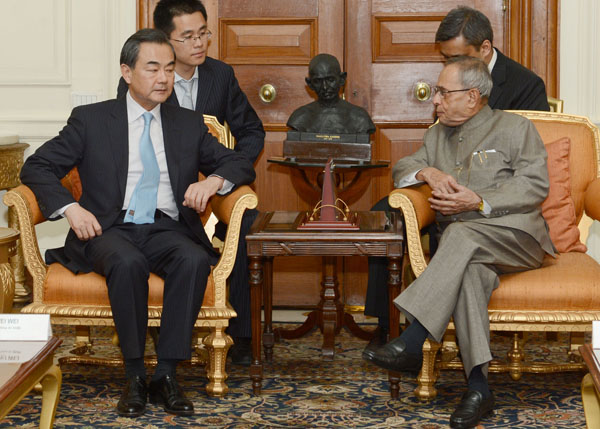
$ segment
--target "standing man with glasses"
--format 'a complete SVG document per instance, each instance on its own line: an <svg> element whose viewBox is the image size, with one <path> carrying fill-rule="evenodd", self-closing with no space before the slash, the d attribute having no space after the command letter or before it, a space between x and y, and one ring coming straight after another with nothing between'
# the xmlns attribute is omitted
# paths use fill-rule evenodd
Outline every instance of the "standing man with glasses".
<svg viewBox="0 0 600 429"><path fill-rule="evenodd" d="M75 108L60 134L44 144L26 160L21 172L21 181L32 189L46 218L66 217L71 228L61 253L55 249L46 253L47 263L60 262L74 272L95 272L106 277L108 295L124 361L127 381L116 409L121 416L136 417L144 413L148 394L152 403L161 404L168 413L191 416L195 410L177 382L175 372L178 362L190 359L193 330L202 304L208 276L218 257L208 238L198 215L213 195L228 193L234 186L251 183L255 176L252 164L245 157L226 148L217 141L192 111L164 103L172 90L175 61L174 50L164 32L143 28L125 42L121 52L121 72L130 87L124 97ZM157 367L147 388L144 361L148 315L148 280L151 271L164 278L164 288L160 338L157 345ZM83 190L80 200L76 202L60 181L74 166L78 168ZM199 170L208 178L198 182Z"/></svg>
<svg viewBox="0 0 600 429"><path fill-rule="evenodd" d="M238 83L231 66L207 56L208 45L212 34L207 27L207 13L203 4L198 0L162 0L157 3L153 16L154 26L168 36L176 53L174 90L167 100L168 103L195 110L202 122L202 114L214 115L220 123L227 122L236 141L235 151L255 163L264 146L265 133L261 122ZM234 344L228 354L234 364L251 365L251 325L249 271L245 237L258 214L258 210L249 210L244 213L235 264L230 277L229 294L229 301L238 316L230 320L228 332L233 338ZM227 226L219 221L215 229L215 235L224 241ZM127 84L121 79L118 90L118 98L127 92Z"/></svg>
<svg viewBox="0 0 600 429"><path fill-rule="evenodd" d="M549 186L545 147L533 124L526 118L499 110L493 110L486 104L492 90L492 80L486 64L477 58L461 56L449 59L439 77L432 101L439 121L426 132L423 146L414 154L400 159L393 168L394 185L398 188L426 182L432 189L430 203L442 232L438 249L425 271L393 301L411 323L401 334L366 359L385 369L419 373L423 360L422 347L428 336L440 343L451 317L454 323L469 387L450 419L450 426L456 428L476 427L481 418L494 411L494 398L487 381L488 364L491 359L488 311L487 306L492 293L499 283L498 274L534 269L540 266L545 254L555 254L540 207L547 195Z"/></svg>
<svg viewBox="0 0 600 429"><path fill-rule="evenodd" d="M489 20L482 12L469 7L461 6L450 11L442 21L436 33L435 41L439 44L441 54L447 59L457 56L469 56L481 59L488 67L491 74L493 85L487 105L492 109L515 110L532 110L549 111L545 86L541 78L520 64L505 56L497 49L493 47L493 30ZM387 280L388 274L386 258L371 257L369 261L369 274L365 308L365 315L378 317L379 334L368 344L363 353L364 358L371 355L386 341L389 325ZM437 247L439 233L434 225L428 229L430 236L430 253L434 253ZM389 206L387 196L374 206L371 210L388 212L395 210Z"/></svg>

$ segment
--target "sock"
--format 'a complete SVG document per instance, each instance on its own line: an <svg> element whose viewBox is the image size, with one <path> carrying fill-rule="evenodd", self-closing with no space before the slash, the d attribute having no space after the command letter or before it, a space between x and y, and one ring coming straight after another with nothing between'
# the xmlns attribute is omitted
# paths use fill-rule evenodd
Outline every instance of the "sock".
<svg viewBox="0 0 600 429"><path fill-rule="evenodd" d="M176 359L160 359L159 357L157 366L155 371L152 377L152 381L156 381L166 375L170 375L174 377L175 375L177 363L180 361Z"/></svg>
<svg viewBox="0 0 600 429"><path fill-rule="evenodd" d="M425 327L415 318L408 327L404 330L400 336L405 343L407 352L416 355L422 355L422 348L425 341L429 335L429 333Z"/></svg>
<svg viewBox="0 0 600 429"><path fill-rule="evenodd" d="M144 364L144 358L135 358L133 359L125 359L125 373L127 378L131 378L137 376L138 376L144 380L146 379L146 372Z"/></svg>
<svg viewBox="0 0 600 429"><path fill-rule="evenodd" d="M484 399L489 397L491 394L489 387L487 378L484 374L482 370L483 364L476 366L472 369L470 374L468 378L468 384L469 390L474 390L479 392L483 394Z"/></svg>

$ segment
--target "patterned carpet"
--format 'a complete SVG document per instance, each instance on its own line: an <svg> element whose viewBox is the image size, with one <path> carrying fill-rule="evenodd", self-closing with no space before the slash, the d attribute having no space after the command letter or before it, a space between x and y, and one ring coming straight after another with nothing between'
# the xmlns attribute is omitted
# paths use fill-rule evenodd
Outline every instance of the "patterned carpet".
<svg viewBox="0 0 600 429"><path fill-rule="evenodd" d="M362 361L360 355L366 343L343 332L336 340L336 356L333 362L319 360L321 334L317 330L302 339L283 341L275 345L273 364L265 366L262 396L253 396L247 369L230 365L228 384L231 392L223 399L206 396L204 370L197 367L180 367L178 378L194 404L196 414L192 417L177 417L167 414L159 407L149 405L145 415L137 419L119 418L115 410L124 380L121 368L97 367L82 365L64 365L62 390L55 422L57 428L108 428L121 427L138 428L179 427L214 428L306 428L380 428L399 427L428 429L447 427L449 417L464 391L464 378L461 372L445 371L437 383L438 397L429 403L420 403L412 393L416 386L415 379L410 376L402 380L399 400L390 400L386 373ZM580 393L580 384L583 372L544 375L525 375L521 381L514 383L507 374L490 374L490 381L497 403L495 415L484 420L481 428L569 428L586 427ZM41 395L29 394L0 424L4 428L38 427L41 402ZM563 360L567 338L559 335L559 341L549 345L536 336L526 350L546 360ZM113 354L116 349L109 342L110 330L96 330L96 344L99 354ZM72 343L72 329L55 327L55 333L65 340L59 352L65 354ZM508 342L505 338L494 337L494 355L500 357L505 355Z"/></svg>

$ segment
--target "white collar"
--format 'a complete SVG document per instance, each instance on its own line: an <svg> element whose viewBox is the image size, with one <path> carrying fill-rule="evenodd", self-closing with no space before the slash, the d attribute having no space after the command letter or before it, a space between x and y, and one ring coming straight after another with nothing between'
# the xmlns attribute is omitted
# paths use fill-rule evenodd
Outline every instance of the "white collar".
<svg viewBox="0 0 600 429"><path fill-rule="evenodd" d="M194 73L190 79L188 80L187 80L182 77L176 72L175 73L174 82L177 83L180 81L191 82L195 79L198 79L199 76L198 71L198 67L195 67L194 69Z"/></svg>
<svg viewBox="0 0 600 429"><path fill-rule="evenodd" d="M488 65L489 72L492 73L493 67L494 67L498 56L495 48L492 48L493 52L493 54L489 64Z"/></svg>
<svg viewBox="0 0 600 429"><path fill-rule="evenodd" d="M126 98L128 119L128 122L131 123L135 121L141 117L147 110L144 108L134 100L129 91L128 90ZM156 105L150 112L153 115L154 119L160 123L160 108L161 104Z"/></svg>

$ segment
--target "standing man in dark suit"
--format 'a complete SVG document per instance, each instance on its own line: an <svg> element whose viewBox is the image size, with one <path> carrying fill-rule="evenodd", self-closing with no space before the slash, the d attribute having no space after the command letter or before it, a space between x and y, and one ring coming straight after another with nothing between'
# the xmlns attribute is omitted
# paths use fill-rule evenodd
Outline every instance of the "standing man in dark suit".
<svg viewBox="0 0 600 429"><path fill-rule="evenodd" d="M176 54L174 90L166 102L193 110L201 114L213 115L222 123L227 122L236 141L235 151L246 156L253 164L263 149L265 133L261 122L238 83L231 66L206 56L211 33L207 28L207 15L205 7L199 0L162 0L157 3L153 17L155 28L161 30L169 37ZM236 261L230 278L229 293L229 302L237 313L237 317L230 320L228 332L233 338L234 344L228 353L233 363L247 365L251 364L251 330L250 295L248 262L245 237L257 215L258 210L247 210L243 217ZM215 229L215 235L223 241L225 237L226 225L219 222ZM118 90L118 96L122 96L127 90L126 82L121 79Z"/></svg>
<svg viewBox="0 0 600 429"><path fill-rule="evenodd" d="M152 402L162 404L167 412L179 415L193 415L193 405L184 395L175 378L175 369L178 362L190 358L193 327L202 304L208 276L218 257L211 245L198 215L215 193L228 193L234 186L250 183L256 174L247 158L222 146L193 112L164 103L173 88L175 56L168 39L160 30L145 29L137 32L126 41L121 53L121 72L130 87L125 97L75 108L60 134L40 147L24 164L20 179L33 190L45 217L52 219L64 215L71 226L63 251L68 267L75 271L96 272L106 277L112 312L124 359L127 382L117 406L119 415L135 417L144 413L148 392ZM160 339L157 345L158 364L148 388L143 360L147 326L148 277L151 271L164 278L164 292ZM59 181L74 167L78 169L84 191L77 203ZM208 178L198 183L198 170ZM53 262L53 253L46 260Z"/></svg>
<svg viewBox="0 0 600 429"><path fill-rule="evenodd" d="M493 46L493 31L489 19L479 11L465 6L452 9L442 21L436 33L436 41L440 46L440 51L446 59L459 56L469 56L479 58L487 65L492 77L493 85L487 105L492 109L511 110L533 110L550 111L544 83L540 77L520 64L505 56ZM366 358L372 357L375 352L385 341L389 326L387 286L387 262L385 258L369 258L369 276L365 308L365 314L379 318L379 334L367 346L362 354ZM385 197L371 209L377 211L393 211ZM430 252L435 252L438 232L432 230L435 226L429 227L430 238Z"/></svg>

